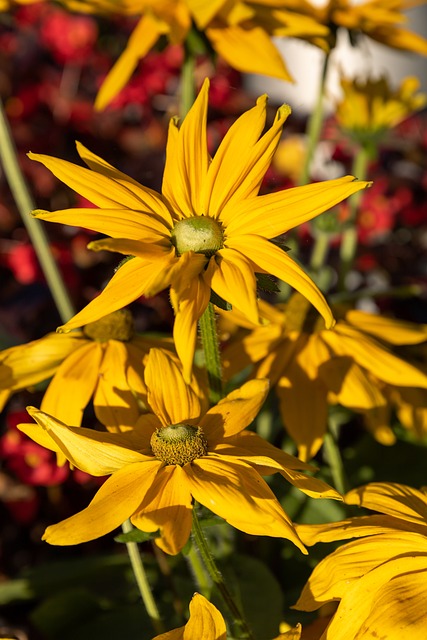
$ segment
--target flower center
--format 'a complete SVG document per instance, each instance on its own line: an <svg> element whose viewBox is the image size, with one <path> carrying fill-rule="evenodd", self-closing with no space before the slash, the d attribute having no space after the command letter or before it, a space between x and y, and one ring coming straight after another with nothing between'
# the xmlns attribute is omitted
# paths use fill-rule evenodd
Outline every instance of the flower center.
<svg viewBox="0 0 427 640"><path fill-rule="evenodd" d="M183 424L178 424L158 429L153 433L150 442L152 450L157 459L164 461L169 465L177 465L182 466L193 461L195 459L206 455L208 450L208 444L200 427Z"/></svg>
<svg viewBox="0 0 427 640"><path fill-rule="evenodd" d="M223 232L220 224L213 219L202 215L177 222L171 232L172 242L176 248L178 254L181 255L188 251L192 251L196 253L202 253L209 257L223 247Z"/></svg>
<svg viewBox="0 0 427 640"><path fill-rule="evenodd" d="M133 319L130 311L122 309L109 314L94 322L86 325L83 329L85 335L92 340L99 342L106 342L109 340L116 340L124 342L130 341L134 334Z"/></svg>

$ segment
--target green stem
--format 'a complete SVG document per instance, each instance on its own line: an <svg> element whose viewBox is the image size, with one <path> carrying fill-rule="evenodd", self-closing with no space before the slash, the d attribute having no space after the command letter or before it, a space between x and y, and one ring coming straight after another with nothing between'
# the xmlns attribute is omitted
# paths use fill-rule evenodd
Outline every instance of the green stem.
<svg viewBox="0 0 427 640"><path fill-rule="evenodd" d="M193 505L193 525L192 532L193 540L196 545L214 585L215 585L221 595L233 621L240 631L240 637L254 640L253 635L247 623L243 617L234 599L228 589L211 553L201 527L196 511L196 505Z"/></svg>
<svg viewBox="0 0 427 640"><path fill-rule="evenodd" d="M335 488L342 494L346 493L349 489L349 484L346 475L340 451L337 440L337 436L338 424L336 424L332 416L330 416L330 430L325 434L323 443L327 459L333 479Z"/></svg>
<svg viewBox="0 0 427 640"><path fill-rule="evenodd" d="M127 542L126 545L129 557L137 585L148 615L154 629L157 634L163 633L165 630L155 601L153 597L146 573L139 552L137 543L133 542ZM132 524L127 519L122 525L123 532L127 533L133 530Z"/></svg>
<svg viewBox="0 0 427 640"><path fill-rule="evenodd" d="M186 557L190 565L198 590L205 598L210 599L212 588L212 582L201 557L197 544L192 545Z"/></svg>
<svg viewBox="0 0 427 640"><path fill-rule="evenodd" d="M194 76L195 68L195 59L193 53L186 46L184 61L181 70L181 80L180 103L180 115L181 121L185 117L193 104L195 99L195 80Z"/></svg>
<svg viewBox="0 0 427 640"><path fill-rule="evenodd" d="M0 100L0 158L9 186L22 219L35 250L43 272L62 321L67 322L75 313L74 309L61 275L51 251L48 240L40 221L30 215L30 212L36 208L35 204L32 199L18 161L17 152L12 136L6 114Z"/></svg>
<svg viewBox="0 0 427 640"><path fill-rule="evenodd" d="M207 373L210 392L210 400L215 405L223 396L223 391L219 345L214 307L212 303L209 303L205 311L199 320L199 326L205 358L205 364Z"/></svg>
<svg viewBox="0 0 427 640"><path fill-rule="evenodd" d="M346 278L353 265L357 251L358 239L357 215L362 194L362 190L351 196L349 200L349 218L343 231L340 248L340 270L338 288L341 291L345 289L345 284ZM368 162L373 159L376 153L375 148L368 144L364 144L360 148L354 159L353 163L352 174L360 180L365 180L367 175Z"/></svg>
<svg viewBox="0 0 427 640"><path fill-rule="evenodd" d="M319 140L324 118L323 111L323 105L325 93L329 58L329 54L325 54L319 88L316 103L308 121L307 130L307 135L308 139L307 144L307 150L304 165L299 184L302 185L307 184L309 177L310 165L312 161L315 150Z"/></svg>

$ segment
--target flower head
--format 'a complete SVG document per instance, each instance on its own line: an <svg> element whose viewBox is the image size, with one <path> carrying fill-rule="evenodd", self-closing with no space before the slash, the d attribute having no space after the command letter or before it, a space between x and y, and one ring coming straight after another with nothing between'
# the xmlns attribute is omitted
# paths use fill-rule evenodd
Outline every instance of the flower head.
<svg viewBox="0 0 427 640"><path fill-rule="evenodd" d="M357 517L330 524L297 526L298 533L306 544L311 545L321 541L326 542L354 538L359 538L342 546L319 563L314 570L304 588L295 608L306 611L314 611L329 602L340 602L328 628L319 639L350 640L358 638L386 638L392 640L408 637L418 640L423 640L427 633L427 621L425 613L425 587L427 576L427 493L408 486L390 483L372 483L349 492L344 499L348 504L361 506L379 513L372 515Z"/></svg>
<svg viewBox="0 0 427 640"><path fill-rule="evenodd" d="M226 375L231 376L251 363L255 364L255 377L269 377L279 399L281 415L286 428L298 446L300 457L305 460L314 456L322 444L327 424L328 405L337 403L366 415L366 423L380 442L387 444L394 442L394 436L383 414L389 403L391 393L404 388L403 395L409 401L410 396L405 395L406 390L418 390L425 396L427 376L423 371L395 355L389 350L389 346L400 344L419 344L427 340L427 327L373 315L356 310L344 312L336 307L337 323L332 331L325 330L324 320L313 313L302 296L294 294L287 304L274 306L260 301L260 310L267 322L260 327L252 326L252 332L233 342L222 352ZM239 325L249 328L251 323L232 312L228 318L234 317ZM413 406L422 411L422 400Z"/></svg>
<svg viewBox="0 0 427 640"><path fill-rule="evenodd" d="M143 360L153 346L171 348L171 341L141 337L134 333L132 316L128 310L120 310L87 325L81 330L66 334L51 333L38 340L4 350L0 354L0 410L13 393L52 378L42 400L41 410L56 416L61 421L80 426L85 408L92 398L97 419L105 426L113 430L122 429L134 424L145 406L146 390L143 381Z"/></svg>
<svg viewBox="0 0 427 640"><path fill-rule="evenodd" d="M292 524L261 475L279 473L309 496L339 498L339 494L323 482L301 473L299 469L310 469L308 465L274 447L252 432L245 430L257 413L268 391L268 382L264 380L250 381L229 395L205 413L194 390L184 383L179 367L167 353L154 348L148 356L144 378L148 389L148 402L153 412L140 417L134 430L123 433L104 433L82 428L68 427L54 418L35 409L28 410L39 425L19 425L21 430L46 447L63 453L72 465L95 476L111 475L85 510L46 530L44 537L50 544L67 545L89 541L110 532L130 517L136 527L148 532L160 531L162 537L155 540L163 550L171 554L177 554L187 542L192 524L192 505L193 499L207 507L235 527L249 534L288 538L304 551Z"/></svg>
<svg viewBox="0 0 427 640"><path fill-rule="evenodd" d="M323 295L301 268L278 246L269 240L314 217L370 183L357 181L351 176L265 195L257 196L261 183L279 141L282 129L290 110L286 105L280 108L272 125L264 135L267 96L260 97L255 107L242 115L229 130L212 159L208 153L206 134L209 83L205 81L196 101L180 128L174 118L170 124L165 168L161 195L144 187L78 144L78 151L90 169L44 155L30 154L31 158L42 163L67 184L99 207L35 213L41 219L86 227L112 237L90 243L92 250L107 250L135 256L119 268L103 292L61 328L67 330L84 325L128 304L143 295L151 297L168 286L176 315L174 333L176 347L188 381L195 350L197 322L208 305L212 290L255 322L258 318L256 273L268 273L284 280L303 293L325 318L326 326L331 327L334 321Z"/></svg>

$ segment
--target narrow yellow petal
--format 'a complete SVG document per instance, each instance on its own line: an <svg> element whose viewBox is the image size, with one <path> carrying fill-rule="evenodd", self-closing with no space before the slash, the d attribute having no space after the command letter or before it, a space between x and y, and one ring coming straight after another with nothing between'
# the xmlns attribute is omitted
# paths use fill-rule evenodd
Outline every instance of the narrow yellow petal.
<svg viewBox="0 0 427 640"><path fill-rule="evenodd" d="M286 282L307 298L323 317L325 321L326 328L331 328L335 322L331 311L323 295L318 288L305 272L282 250L277 246L261 237L253 235L241 235L228 239L226 245L239 251L244 255L249 255L254 265L255 270L272 274Z"/></svg>
<svg viewBox="0 0 427 640"><path fill-rule="evenodd" d="M199 419L201 410L199 398L193 388L184 382L182 370L171 356L164 351L157 349L151 349L145 365L145 381L148 388L148 401L152 410L160 419L165 426L183 423L190 419Z"/></svg>
<svg viewBox="0 0 427 640"><path fill-rule="evenodd" d="M212 288L217 294L236 308L246 315L251 322L258 324L259 320L256 289L257 285L253 269L249 261L240 253L232 249L224 248L216 253L215 260L216 268L213 274L211 284Z"/></svg>
<svg viewBox="0 0 427 640"><path fill-rule="evenodd" d="M186 626L185 633L185 639L193 639L197 638L205 640L226 640L226 626L223 617L216 607L200 594L195 593L189 605L190 613L190 618Z"/></svg>
<svg viewBox="0 0 427 640"><path fill-rule="evenodd" d="M157 472L162 463L156 460L145 462L137 462L128 465L114 473L101 487L86 509L55 525L49 526L43 535L43 539L50 544L59 545L72 545L96 539L114 530L129 518L136 510L150 487Z"/></svg>
<svg viewBox="0 0 427 640"><path fill-rule="evenodd" d="M97 385L100 373L100 367L103 356L103 349L99 343L92 341L88 341L67 357L58 368L44 395L41 405L41 411L54 416L60 421L73 426L80 426L82 421L84 411L93 395Z"/></svg>
<svg viewBox="0 0 427 640"><path fill-rule="evenodd" d="M418 344L427 341L427 325L423 324L418 325L414 323L394 319L372 314L357 310L350 310L345 317L346 321L358 329L359 329L391 344L399 345L408 344Z"/></svg>
<svg viewBox="0 0 427 640"><path fill-rule="evenodd" d="M386 400L379 388L361 367L355 363L351 357L342 356L333 358L323 364L319 369L319 375L324 384L324 388L329 389L333 396L334 403L338 403L346 407L354 409L369 409L386 405Z"/></svg>
<svg viewBox="0 0 427 640"><path fill-rule="evenodd" d="M228 437L235 435L247 427L253 420L259 411L267 395L269 388L269 384L268 380L251 380L229 394L217 404L211 408L208 412L202 419L200 423L204 430L209 443L210 448L214 447L215 443Z"/></svg>
<svg viewBox="0 0 427 640"><path fill-rule="evenodd" d="M353 490L346 494L345 501L348 504L355 504L387 514L398 518L402 518L416 524L421 524L425 525L427 521L427 495L423 492L408 486L396 483L384 482L386 483L371 483Z"/></svg>
<svg viewBox="0 0 427 640"><path fill-rule="evenodd" d="M307 552L296 534L291 521L283 510L269 487L256 471L245 463L223 461L213 458L205 457L194 460L191 465L187 465L183 468L187 475L191 484L191 493L196 500L224 519L237 529L250 534L286 538L293 542L302 552Z"/></svg>

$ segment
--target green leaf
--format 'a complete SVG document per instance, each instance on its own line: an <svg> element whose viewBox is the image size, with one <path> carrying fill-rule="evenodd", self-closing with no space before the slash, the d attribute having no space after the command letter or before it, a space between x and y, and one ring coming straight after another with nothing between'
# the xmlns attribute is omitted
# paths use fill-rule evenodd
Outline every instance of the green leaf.
<svg viewBox="0 0 427 640"><path fill-rule="evenodd" d="M257 287L262 291L268 293L279 293L280 289L277 284L276 280L271 275L267 274L256 273Z"/></svg>
<svg viewBox="0 0 427 640"><path fill-rule="evenodd" d="M225 311L231 311L232 309L232 305L212 290L211 291L210 302L214 305L221 309Z"/></svg>
<svg viewBox="0 0 427 640"><path fill-rule="evenodd" d="M148 541L160 537L160 531L158 530L155 532L144 532L136 528L126 533L122 533L118 535L114 538L115 541L121 543L134 542L139 543Z"/></svg>

